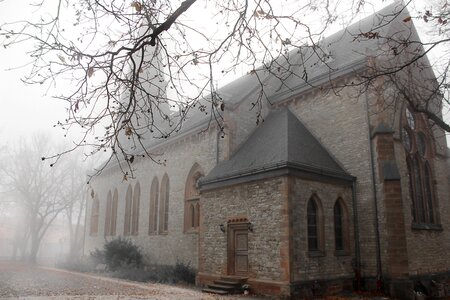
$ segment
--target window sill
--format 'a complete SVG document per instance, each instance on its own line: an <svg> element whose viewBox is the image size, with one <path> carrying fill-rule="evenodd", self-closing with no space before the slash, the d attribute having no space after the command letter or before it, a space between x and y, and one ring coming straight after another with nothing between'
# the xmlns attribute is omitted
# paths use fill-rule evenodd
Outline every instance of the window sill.
<svg viewBox="0 0 450 300"><path fill-rule="evenodd" d="M413 230L420 230L437 231L443 231L443 229L441 225L439 224L430 224L416 223L412 223L411 228Z"/></svg>
<svg viewBox="0 0 450 300"><path fill-rule="evenodd" d="M197 229L188 229L183 232L186 234L198 234L199 232L199 230Z"/></svg>
<svg viewBox="0 0 450 300"><path fill-rule="evenodd" d="M308 257L324 257L325 255L326 254L322 251L318 250L313 250L315 251L308 251Z"/></svg>

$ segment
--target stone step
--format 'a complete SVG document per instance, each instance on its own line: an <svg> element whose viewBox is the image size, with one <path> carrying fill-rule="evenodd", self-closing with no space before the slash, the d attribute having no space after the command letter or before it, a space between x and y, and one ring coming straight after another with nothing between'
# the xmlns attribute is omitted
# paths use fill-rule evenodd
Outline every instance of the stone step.
<svg viewBox="0 0 450 300"><path fill-rule="evenodd" d="M232 292L239 288L240 288L240 284L239 286L226 284L222 284L214 282L214 284L208 284L208 288L215 289L219 289L224 290L230 292Z"/></svg>
<svg viewBox="0 0 450 300"><path fill-rule="evenodd" d="M215 280L213 284L209 284L208 283L207 288L202 289L202 292L212 293L222 295L226 295L241 292L243 283L246 283L247 279L248 278L236 276L223 276L219 279Z"/></svg>
<svg viewBox="0 0 450 300"><path fill-rule="evenodd" d="M228 295L229 293L228 291L219 289L211 288L203 288L202 291L203 292L215 294L222 295Z"/></svg>
<svg viewBox="0 0 450 300"><path fill-rule="evenodd" d="M224 285L235 287L239 287L243 284L242 283L234 281L231 281L223 279L217 279L219 280L214 280L214 282L215 284Z"/></svg>
<svg viewBox="0 0 450 300"><path fill-rule="evenodd" d="M223 276L219 279L222 280L234 283L244 284L247 280L249 278L245 277L237 276L233 276L229 275L231 276Z"/></svg>

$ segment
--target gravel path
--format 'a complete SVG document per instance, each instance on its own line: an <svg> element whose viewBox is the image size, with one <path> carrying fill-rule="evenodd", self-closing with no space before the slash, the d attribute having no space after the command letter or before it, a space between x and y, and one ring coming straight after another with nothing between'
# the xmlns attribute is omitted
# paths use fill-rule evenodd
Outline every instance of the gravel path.
<svg viewBox="0 0 450 300"><path fill-rule="evenodd" d="M0 261L0 299L16 299L39 300L49 299L60 300L72 299L87 300L101 299L101 300L124 299L151 299L165 300L167 299L206 300L257 299L253 298L240 296L229 296L225 297L202 293L197 290L181 287L169 285L150 283L138 283L86 274L78 273L11 262L4 262Z"/></svg>

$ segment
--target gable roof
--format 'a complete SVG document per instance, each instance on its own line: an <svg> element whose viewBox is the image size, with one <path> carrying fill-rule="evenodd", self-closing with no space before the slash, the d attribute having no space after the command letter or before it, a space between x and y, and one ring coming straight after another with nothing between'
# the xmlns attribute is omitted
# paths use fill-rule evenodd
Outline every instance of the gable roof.
<svg viewBox="0 0 450 300"><path fill-rule="evenodd" d="M404 17L410 15L402 2L395 2L372 15L324 39L318 43L318 47L306 46L299 49L295 49L273 61L270 71L262 66L254 72L245 75L218 89L217 93L225 103L225 109L231 109L242 104L246 100L254 101L260 95L262 87L265 96L272 104L311 89L343 75L356 72L363 69L367 66L367 58L370 54L375 55L386 41L385 37L401 34L419 39L414 29L412 22L403 23ZM153 133L144 134L142 142L146 150L169 142L179 137L200 131L214 121L208 109L211 105L208 99L201 99L199 105L190 109L183 120L182 127L174 131L169 138L156 138ZM377 32L379 38L365 38L359 34L370 32ZM208 108L204 110L199 109L202 104ZM142 150L136 149L139 154ZM329 55L329 59L325 56Z"/></svg>
<svg viewBox="0 0 450 300"><path fill-rule="evenodd" d="M235 80L218 89L217 94L225 103L226 110L242 104L246 100L253 102L260 96L263 89L263 101L267 99L272 103L283 100L291 96L308 90L326 83L333 79L343 75L356 72L363 69L367 66L368 56L375 56L380 53L382 45L386 42L386 37L402 34L414 39L419 39L412 25L412 21L407 23L403 21L409 14L403 2L397 1L385 7L379 11L322 40L315 45L308 45L293 50L286 54L282 55L271 63L270 70L262 66L254 71ZM184 120L183 127L174 136L206 124L211 120L211 115L194 107ZM363 36L367 32L377 33L377 38ZM211 106L207 98L199 101L207 107ZM158 144L162 140L152 141L152 145Z"/></svg>
<svg viewBox="0 0 450 300"><path fill-rule="evenodd" d="M304 172L347 180L353 179L336 161L320 143L288 108L283 108L269 114L267 118L250 136L234 154L229 160L220 163L205 177L201 181L202 186L214 183L222 182L231 179L240 178L285 168L299 170Z"/></svg>
<svg viewBox="0 0 450 300"><path fill-rule="evenodd" d="M240 78L224 86L218 90L218 94L227 102L231 104L238 104L257 90L263 88L268 100L273 101L281 100L292 94L301 92L327 82L337 77L360 70L367 66L367 60L368 56L380 54L381 47L389 37L402 35L412 40L419 40L411 22L402 21L410 14L402 1L396 1L377 12L348 27L329 36L320 41L315 45L306 45L292 50L286 54L282 54L279 58L271 62L270 70L262 66L255 71ZM364 35L370 33L375 35Z"/></svg>

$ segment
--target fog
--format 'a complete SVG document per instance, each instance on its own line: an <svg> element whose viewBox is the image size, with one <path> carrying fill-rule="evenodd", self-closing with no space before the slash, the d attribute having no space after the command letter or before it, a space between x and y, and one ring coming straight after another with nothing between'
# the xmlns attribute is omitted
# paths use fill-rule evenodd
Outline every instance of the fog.
<svg viewBox="0 0 450 300"><path fill-rule="evenodd" d="M0 152L0 259L10 258L53 265L70 257L77 257L83 254L84 216L85 206L89 187L86 183L86 176L102 158L95 157L93 161L85 163L82 151L65 156L52 167L49 166L56 160L42 161L41 157L59 153L73 145L72 139L78 137L80 133L75 131L65 137L66 132L53 126L60 120L64 119L67 113L65 103L52 98L58 91L64 89L65 85L25 85L21 79L30 71L32 59L27 52L31 44L23 43L20 48L12 47L0 50L0 97L1 101L0 118L0 133L1 137ZM35 12L35 8L26 5L25 1L0 1L0 19L2 23L12 21L18 18L26 19ZM221 85L246 72L248 70L239 70L218 81ZM195 21L197 17L204 22L203 27L207 27L208 19L194 14L190 18ZM366 15L389 3L382 1L381 5L367 9ZM70 227L75 228L76 236L70 236ZM421 34L426 35L427 28L421 27ZM344 22L328 32L338 30Z"/></svg>

